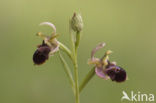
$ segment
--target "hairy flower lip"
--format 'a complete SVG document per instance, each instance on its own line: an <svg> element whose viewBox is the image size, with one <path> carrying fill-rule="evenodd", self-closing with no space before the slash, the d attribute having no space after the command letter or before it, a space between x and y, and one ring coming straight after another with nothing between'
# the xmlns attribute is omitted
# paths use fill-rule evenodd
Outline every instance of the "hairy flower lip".
<svg viewBox="0 0 156 103"><path fill-rule="evenodd" d="M126 80L127 76L126 71L122 68L118 66L114 65L111 65L107 67L105 67L101 65L100 67L96 66L95 68L95 72L97 76L105 80L111 79L113 81L119 82L117 83L124 82Z"/></svg>
<svg viewBox="0 0 156 103"><path fill-rule="evenodd" d="M48 60L50 51L51 51L51 49L48 45L44 44L44 41L43 44L38 46L37 50L34 52L33 56L33 60L34 64L39 65L45 63L46 60Z"/></svg>
<svg viewBox="0 0 156 103"><path fill-rule="evenodd" d="M105 69L105 73L109 76L112 81L120 82L124 82L126 80L127 76L126 71L122 68L118 66L114 65L112 66L110 66Z"/></svg>

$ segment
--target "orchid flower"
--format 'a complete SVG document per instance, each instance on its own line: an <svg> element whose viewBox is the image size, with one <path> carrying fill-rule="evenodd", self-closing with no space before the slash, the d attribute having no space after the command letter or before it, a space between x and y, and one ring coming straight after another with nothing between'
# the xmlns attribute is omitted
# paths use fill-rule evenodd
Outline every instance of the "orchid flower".
<svg viewBox="0 0 156 103"><path fill-rule="evenodd" d="M51 27L54 31L53 31L51 36L46 36L41 33L42 32L37 33L37 36L41 37L43 39L43 43L40 45L38 47L33 56L34 65L35 64L39 65L42 64L47 60L48 60L49 56L53 55L53 54L59 50L59 44L56 38L57 37L56 33L56 29L55 25L49 22L44 22L39 25L47 25Z"/></svg>
<svg viewBox="0 0 156 103"><path fill-rule="evenodd" d="M117 66L115 62L110 62L109 59L108 55L112 53L111 52L110 50L106 52L104 56L100 59L95 57L94 56L97 51L105 46L105 43L101 43L97 45L96 48L93 49L91 53L91 58L88 63L91 64L95 64L95 72L97 76L106 80L111 79L112 81L121 82L125 81L127 77L126 72L124 69L118 66Z"/></svg>

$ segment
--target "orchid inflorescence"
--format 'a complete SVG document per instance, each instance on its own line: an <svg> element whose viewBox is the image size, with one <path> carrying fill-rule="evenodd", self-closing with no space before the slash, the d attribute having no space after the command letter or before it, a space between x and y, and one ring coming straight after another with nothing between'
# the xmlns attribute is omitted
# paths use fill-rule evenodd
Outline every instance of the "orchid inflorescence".
<svg viewBox="0 0 156 103"><path fill-rule="evenodd" d="M105 46L105 43L100 43L93 49L91 53L91 57L88 62L88 64L93 64L94 66L89 72L84 79L80 85L79 86L78 75L78 71L77 54L77 50L79 46L81 36L81 32L83 28L83 23L81 15L79 14L74 13L73 17L70 20L70 27L69 25L70 30L71 46L71 50L66 46L62 43L56 39L58 35L56 32L56 29L55 25L49 22L44 22L39 25L46 25L50 26L53 30L52 34L49 36L47 36L40 32L36 35L42 38L42 44L40 44L37 48L37 49L33 55L33 61L35 65L40 65L46 62L50 56L54 55L55 53L59 53L59 56L62 64L63 64L65 72L71 84L72 89L75 96L75 103L80 103L80 101L79 97L80 93L86 85L92 78L95 74L99 77L105 80L111 79L113 81L119 82L123 82L127 79L127 75L125 70L119 66L117 66L116 62L111 62L109 59L109 55L113 52L109 50L104 53L104 56L100 57L102 58L97 58L94 56L97 51ZM73 75L66 61L63 57L61 53L61 51L63 51L68 55L72 62L74 66L74 78L73 80Z"/></svg>

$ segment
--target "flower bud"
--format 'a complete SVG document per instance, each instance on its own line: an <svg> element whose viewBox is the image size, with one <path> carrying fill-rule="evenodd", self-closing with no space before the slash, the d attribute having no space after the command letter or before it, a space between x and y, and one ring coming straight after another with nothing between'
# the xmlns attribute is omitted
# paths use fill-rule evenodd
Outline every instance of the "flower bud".
<svg viewBox="0 0 156 103"><path fill-rule="evenodd" d="M81 15L79 14L74 13L74 14L70 22L72 30L74 30L76 32L80 32L83 28L83 23Z"/></svg>

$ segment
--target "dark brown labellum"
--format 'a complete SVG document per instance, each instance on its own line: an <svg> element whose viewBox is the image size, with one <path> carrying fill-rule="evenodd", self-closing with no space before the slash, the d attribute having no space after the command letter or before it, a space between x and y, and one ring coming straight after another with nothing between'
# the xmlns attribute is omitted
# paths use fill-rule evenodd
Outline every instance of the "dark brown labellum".
<svg viewBox="0 0 156 103"><path fill-rule="evenodd" d="M49 58L49 54L51 50L49 46L44 44L42 44L42 46L41 44L35 52L33 56L33 62L38 65L42 64Z"/></svg>
<svg viewBox="0 0 156 103"><path fill-rule="evenodd" d="M126 71L120 67L116 66L108 66L110 67L106 68L106 74L110 77L112 81L121 82L125 81L127 76L126 73Z"/></svg>

